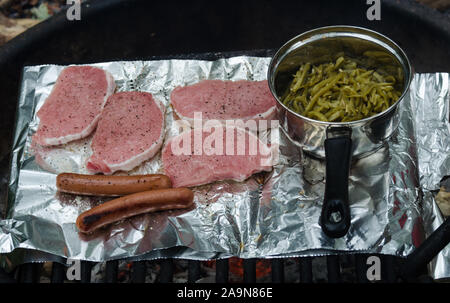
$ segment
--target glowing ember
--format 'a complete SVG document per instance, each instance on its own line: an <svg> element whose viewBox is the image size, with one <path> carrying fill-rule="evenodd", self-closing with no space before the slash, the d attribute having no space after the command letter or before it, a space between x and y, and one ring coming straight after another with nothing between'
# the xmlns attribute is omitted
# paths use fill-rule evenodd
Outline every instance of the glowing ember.
<svg viewBox="0 0 450 303"><path fill-rule="evenodd" d="M229 259L229 269L230 273L239 277L243 277L244 273L243 259L237 258L238 257L233 257ZM270 260L267 260L264 259L256 261L256 277L257 279L265 277L271 273L271 264ZM205 266L213 268L215 268L216 261L212 260L214 261L206 261L204 262Z"/></svg>

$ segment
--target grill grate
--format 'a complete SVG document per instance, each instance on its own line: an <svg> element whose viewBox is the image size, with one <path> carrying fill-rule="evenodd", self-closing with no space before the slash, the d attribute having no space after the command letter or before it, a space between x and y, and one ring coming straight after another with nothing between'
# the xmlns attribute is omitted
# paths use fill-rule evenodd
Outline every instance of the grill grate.
<svg viewBox="0 0 450 303"><path fill-rule="evenodd" d="M326 282L332 283L347 282L368 283L367 272L371 262L367 262L369 257L374 256L378 257L380 261L380 282L430 282L434 281L427 275L427 265L450 241L450 219L448 219L436 230L417 248L406 258L397 257L388 255L350 254L339 254L320 257L304 257L294 258L298 264L298 270L299 276L297 280L301 283L322 282L317 276L322 269L317 270L314 265L316 260L326 261ZM26 263L17 267L14 276L15 281L23 283L35 283L40 281L40 271L43 263ZM170 259L164 259L157 261L159 265L159 274L156 282L163 283L173 282L174 274L174 269L178 260ZM257 276L258 259L242 259L243 274L241 283L258 283ZM148 262L144 261L135 261L132 265L129 282L137 283L146 282ZM229 283L230 264L228 259L215 260L215 283ZM285 259L271 259L270 263L271 271L271 281L275 283L285 282ZM119 261L115 260L106 262L103 282L112 283L119 282ZM202 276L202 262L189 260L187 264L187 282L192 283L198 281ZM55 261L52 265L50 283L61 283L65 281L66 275L66 266ZM82 261L80 283L90 283L94 262ZM14 278L0 270L0 282L11 282Z"/></svg>
<svg viewBox="0 0 450 303"><path fill-rule="evenodd" d="M319 282L338 283L345 282L366 283L370 282L366 275L368 267L367 258L371 256L379 256L381 263L381 282L405 282L400 276L402 266L405 262L404 258L382 255L354 254L356 255L332 255L324 257L311 257L291 258L298 263L298 276L297 281L301 283L310 283ZM42 263L27 263L18 267L15 274L16 281L23 283L38 283L42 267ZM173 283L174 271L177 260L171 259L155 260L159 265L159 271L157 283ZM242 283L253 283L258 282L257 275L257 259L243 259L242 264L243 270ZM148 261L137 261L132 263L129 282L134 283L144 283L146 280ZM285 259L271 259L270 263L271 271L271 283L285 283ZM229 283L229 259L222 259L215 262L215 283ZM187 260L187 283L193 283L202 278L202 261ZM103 282L110 283L118 283L119 265L118 260L106 261ZM66 283L66 266L55 261L52 265L50 283ZM91 271L96 262L81 261L81 283L91 283ZM318 273L315 263L320 262L326 265L326 282L315 277ZM431 278L426 276L426 268L423 268L418 276L412 277L407 281L433 282Z"/></svg>

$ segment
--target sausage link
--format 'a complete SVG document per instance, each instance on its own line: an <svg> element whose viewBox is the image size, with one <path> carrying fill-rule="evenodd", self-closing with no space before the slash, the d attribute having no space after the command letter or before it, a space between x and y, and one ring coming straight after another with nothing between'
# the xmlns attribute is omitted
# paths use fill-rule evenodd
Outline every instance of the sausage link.
<svg viewBox="0 0 450 303"><path fill-rule="evenodd" d="M62 173L57 176L56 185L59 191L67 193L83 195L104 196L121 196L144 191L155 189L171 188L172 184L170 178L164 175L160 174L137 175L127 176L88 175L69 173Z"/></svg>
<svg viewBox="0 0 450 303"><path fill-rule="evenodd" d="M99 228L135 215L151 212L174 209L181 209L188 208L193 205L194 194L189 188L171 188L169 189L161 189L141 192L125 196L108 201L80 214L76 220L76 224L80 232L85 233L89 233Z"/></svg>

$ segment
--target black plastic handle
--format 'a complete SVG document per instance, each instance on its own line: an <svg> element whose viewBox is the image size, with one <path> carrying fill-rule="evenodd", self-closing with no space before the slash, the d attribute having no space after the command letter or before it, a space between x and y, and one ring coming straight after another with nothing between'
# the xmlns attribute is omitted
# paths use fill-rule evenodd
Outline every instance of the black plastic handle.
<svg viewBox="0 0 450 303"><path fill-rule="evenodd" d="M326 159L326 178L325 193L320 220L320 224L324 233L328 236L334 238L339 238L344 236L347 232L351 223L351 217L348 196L348 180L351 161L352 145L351 135L345 135L332 138L327 138L324 143Z"/></svg>

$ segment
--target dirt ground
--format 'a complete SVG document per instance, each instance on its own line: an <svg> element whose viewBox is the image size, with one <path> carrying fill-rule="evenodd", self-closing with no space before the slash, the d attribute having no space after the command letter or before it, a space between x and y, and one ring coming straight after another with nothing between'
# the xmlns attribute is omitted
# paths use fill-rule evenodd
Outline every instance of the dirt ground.
<svg viewBox="0 0 450 303"><path fill-rule="evenodd" d="M0 46L16 36L33 26L57 13L66 6L67 0L0 0Z"/></svg>

